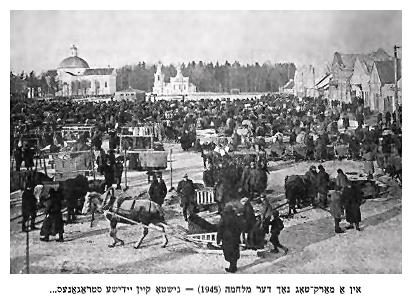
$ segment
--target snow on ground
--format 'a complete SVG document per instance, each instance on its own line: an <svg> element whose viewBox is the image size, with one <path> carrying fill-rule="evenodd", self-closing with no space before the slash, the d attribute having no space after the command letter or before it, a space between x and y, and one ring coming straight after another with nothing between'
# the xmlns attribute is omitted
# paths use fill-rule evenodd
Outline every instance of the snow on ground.
<svg viewBox="0 0 412 304"><path fill-rule="evenodd" d="M291 250L286 257L281 254L271 255L260 258L253 254L242 252L238 265L240 273L401 273L401 204L399 191L393 191L391 197L369 200L361 207L362 215L361 232L350 230L341 235L335 235L333 228L333 220L329 213L321 209L304 209L292 219L285 219L285 227L279 240ZM52 242L47 243L39 242L39 231L30 232L30 272L35 273L224 273L224 269L227 265L222 254L198 253L191 245L174 238L169 238L169 245L164 249L160 247L163 240L160 233L150 231L139 250L134 249L133 244L140 237L141 229L135 226L120 224L118 236L125 240L125 246L110 248L106 247L112 240L108 235L109 223L100 217L90 229L89 217L79 217L81 222L65 226L65 243ZM166 150L173 148L173 184L174 188L185 173L196 182L202 182L203 163L199 153L182 151L178 145L166 145ZM302 162L283 165L279 162L270 164L271 171L267 188L275 194L283 193L284 179L286 175L305 173L314 162ZM20 226L16 221L12 221L10 233L10 273L19 273L24 271L26 233L20 233ZM362 171L363 164L358 162L345 161L329 161L322 164L333 178L339 168L346 172ZM144 172L129 172L128 179L130 188L128 192L135 194L148 189L147 176ZM180 206L168 206L168 223L174 227L180 226L187 227L183 219ZM168 168L163 174L166 184L170 188L170 171ZM18 214L20 206L11 208L11 217ZM346 226L344 221L341 226Z"/></svg>

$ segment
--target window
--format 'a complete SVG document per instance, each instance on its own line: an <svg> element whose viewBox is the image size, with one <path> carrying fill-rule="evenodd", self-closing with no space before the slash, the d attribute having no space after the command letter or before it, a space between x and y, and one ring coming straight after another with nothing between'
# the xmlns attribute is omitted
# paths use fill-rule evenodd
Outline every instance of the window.
<svg viewBox="0 0 412 304"><path fill-rule="evenodd" d="M158 81L160 81L160 75L158 75Z"/></svg>
<svg viewBox="0 0 412 304"><path fill-rule="evenodd" d="M105 88L107 88L107 82L105 82Z"/></svg>

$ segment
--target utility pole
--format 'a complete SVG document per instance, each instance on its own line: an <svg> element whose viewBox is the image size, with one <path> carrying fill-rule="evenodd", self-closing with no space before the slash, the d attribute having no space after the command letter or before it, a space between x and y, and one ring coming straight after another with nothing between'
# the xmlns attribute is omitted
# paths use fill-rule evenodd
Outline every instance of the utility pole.
<svg viewBox="0 0 412 304"><path fill-rule="evenodd" d="M315 68L313 65L313 95L314 99L316 97L316 93L314 92L316 92L315 85L316 82L315 77Z"/></svg>
<svg viewBox="0 0 412 304"><path fill-rule="evenodd" d="M397 63L397 52L400 47L395 45L394 48L394 100L395 106L396 120L398 124L399 122L399 110L398 91L398 87L397 83L398 79L398 75L397 68L398 70Z"/></svg>

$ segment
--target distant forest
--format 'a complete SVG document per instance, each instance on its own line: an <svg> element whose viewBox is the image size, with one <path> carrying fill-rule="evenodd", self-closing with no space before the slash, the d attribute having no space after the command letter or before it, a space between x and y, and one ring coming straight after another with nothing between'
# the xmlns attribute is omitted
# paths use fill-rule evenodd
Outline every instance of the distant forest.
<svg viewBox="0 0 412 304"><path fill-rule="evenodd" d="M197 92L228 92L232 89L237 89L241 92L274 92L278 91L279 87L287 83L289 79L293 79L296 68L293 63L279 63L273 64L269 63L250 65L242 65L238 62L230 63L226 61L224 65L209 63L197 62L193 62L182 65L182 75L190 77L190 82L197 86ZM146 65L145 62L140 62L136 65L127 65L117 70L117 90L122 90L131 88L151 92L154 81L154 76L156 69L156 65ZM166 82L170 82L170 77L176 76L176 68L172 65L167 65L162 68Z"/></svg>
<svg viewBox="0 0 412 304"><path fill-rule="evenodd" d="M190 82L196 86L198 92L229 92L233 89L237 89L241 92L274 92L278 91L279 87L287 83L289 79L293 79L296 68L293 63L280 63L272 64L268 63L251 65L242 65L238 62L230 63L226 61L224 65L209 63L205 64L201 61L197 62L192 61L191 63L182 65L182 72L184 76L190 76ZM60 90L56 70L51 70L37 76L33 70L28 74L23 71L19 74L14 74L10 71L10 93L13 95L25 95L28 89L33 91L33 96L40 96L38 88L41 89L42 95L47 94L53 95ZM122 90L131 88L142 90L148 92L152 91L154 80L154 76L156 69L156 65L146 65L144 61L134 65L127 65L117 69L117 73L116 90ZM176 68L172 65L167 65L162 68L166 82L170 82L170 77L176 75ZM89 87L82 81L79 85L80 90Z"/></svg>

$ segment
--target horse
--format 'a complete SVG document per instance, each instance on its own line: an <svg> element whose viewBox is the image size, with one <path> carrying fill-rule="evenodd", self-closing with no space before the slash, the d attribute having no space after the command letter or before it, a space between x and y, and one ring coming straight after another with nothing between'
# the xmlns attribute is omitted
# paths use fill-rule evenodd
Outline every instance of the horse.
<svg viewBox="0 0 412 304"><path fill-rule="evenodd" d="M68 222L75 222L75 213L79 210L79 206L78 202L83 199L83 198L89 190L89 185L86 177L79 175L74 178L69 179L61 181L54 183L46 183L36 184L34 190L34 194L37 200L39 207L43 206L45 201L49 200L49 192L51 188L56 189L54 190L60 189L62 192L64 201L63 206L66 206L68 209Z"/></svg>
<svg viewBox="0 0 412 304"><path fill-rule="evenodd" d="M285 177L285 195L289 206L289 210L288 215L291 216L292 214L292 209L294 214L297 213L296 209L296 205L300 206L299 205L307 200L308 196L308 186L309 181L308 181L306 176L302 175L293 175Z"/></svg>
<svg viewBox="0 0 412 304"><path fill-rule="evenodd" d="M135 243L134 248L138 249L148 233L148 226L151 224L161 229L165 238L161 248L165 248L168 243L168 239L165 233L165 222L163 209L156 203L147 199L139 199L136 197L125 196L121 195L116 198L115 193L113 188L111 188L104 194L99 196L97 193L89 193L86 200L86 196L82 214L92 213L92 222L94 219L94 213L96 212L103 211L105 217L110 223L110 230L109 235L114 239L113 243L108 245L111 248L116 246L117 244L124 245L124 241L117 237L117 223L120 222L130 224L134 222L143 224L143 234L139 240Z"/></svg>

